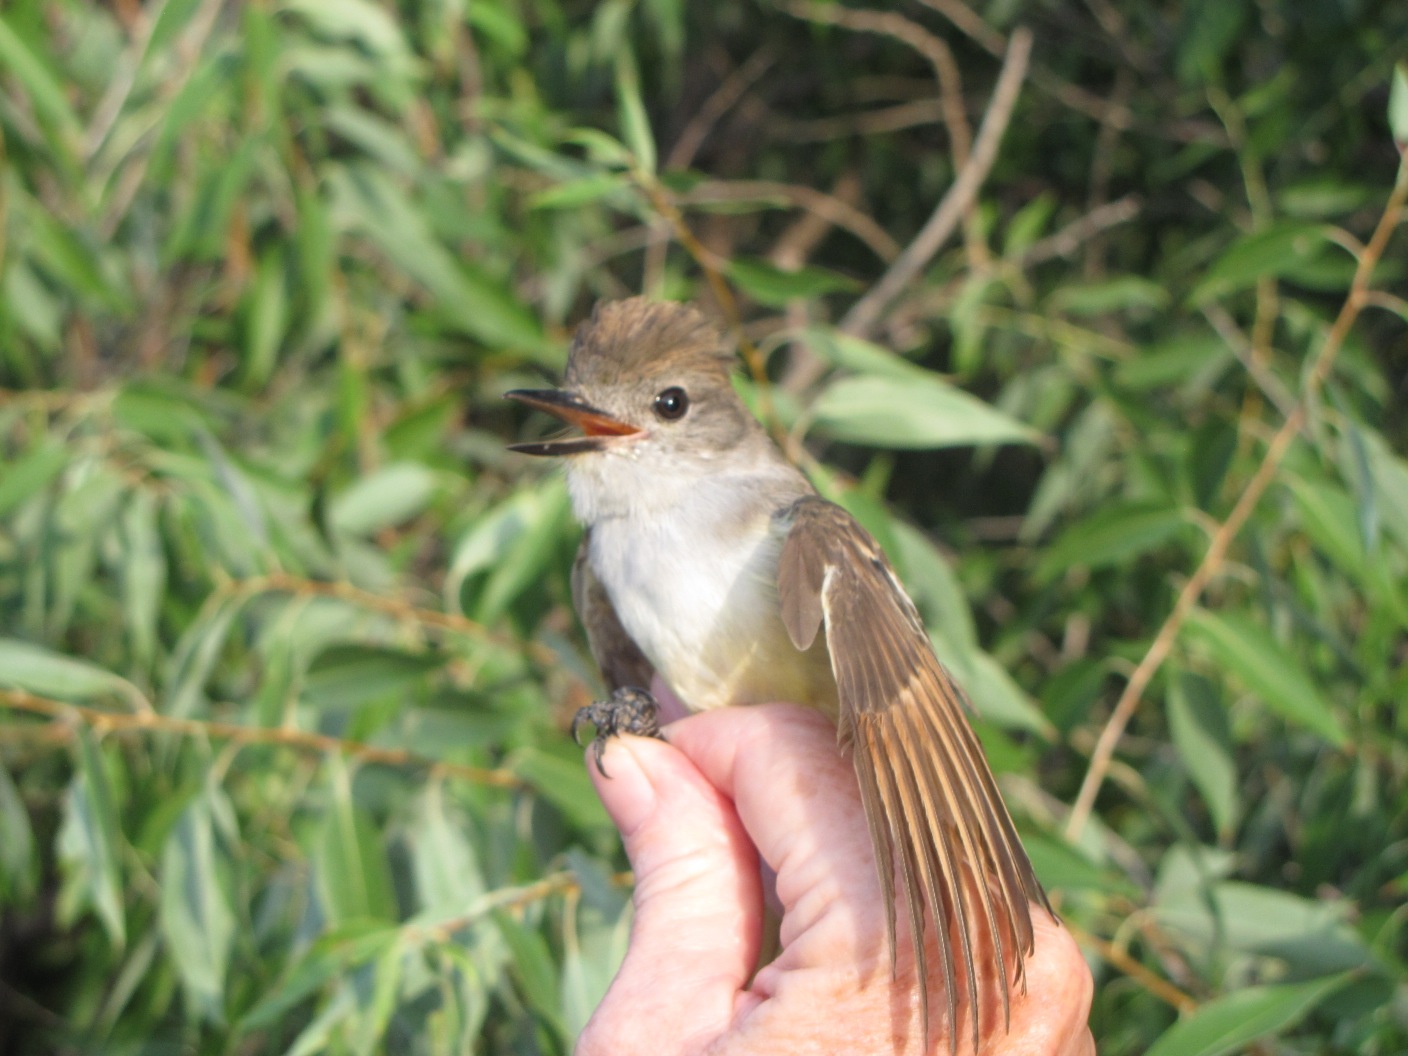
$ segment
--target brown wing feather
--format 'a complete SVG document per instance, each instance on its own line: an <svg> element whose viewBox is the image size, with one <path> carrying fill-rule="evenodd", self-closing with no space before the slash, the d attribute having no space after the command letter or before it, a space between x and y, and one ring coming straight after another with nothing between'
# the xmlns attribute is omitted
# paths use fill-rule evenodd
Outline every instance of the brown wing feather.
<svg viewBox="0 0 1408 1056"><path fill-rule="evenodd" d="M1015 982L1025 988L1025 959L1034 947L1030 902L1049 908L964 711L968 700L936 658L917 612L875 542L842 508L811 495L788 509L789 530L780 558L778 583L784 624L797 648L807 648L824 623L840 704L839 737L852 751L885 897L893 966L897 898L902 898L915 940L925 935L925 909L936 925L952 1045L957 1046L958 979L963 977L976 1051L981 1036L978 949L996 951L1005 1023L1010 1019L1010 985ZM927 978L925 943L916 940L916 965L921 979ZM926 1034L928 1021L927 988L922 1006ZM898 892L892 876L896 860L901 878ZM1004 934L1012 937L1016 950L1004 949ZM950 938L949 921L956 923L957 945Z"/></svg>
<svg viewBox="0 0 1408 1056"><path fill-rule="evenodd" d="M609 692L625 686L649 689L654 671L653 666L623 627L608 595L592 571L588 558L590 535L589 529L583 539L575 559L571 579L574 605L586 631L590 648Z"/></svg>

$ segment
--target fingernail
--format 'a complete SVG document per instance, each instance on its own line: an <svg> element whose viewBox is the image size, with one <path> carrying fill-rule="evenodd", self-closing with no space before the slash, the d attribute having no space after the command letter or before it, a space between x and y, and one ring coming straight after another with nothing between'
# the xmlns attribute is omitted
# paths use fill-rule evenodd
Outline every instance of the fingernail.
<svg viewBox="0 0 1408 1056"><path fill-rule="evenodd" d="M636 747L629 739L613 738L604 751L605 775L595 781L598 795L619 829L626 834L645 822L655 810L658 804L657 793L637 753Z"/></svg>

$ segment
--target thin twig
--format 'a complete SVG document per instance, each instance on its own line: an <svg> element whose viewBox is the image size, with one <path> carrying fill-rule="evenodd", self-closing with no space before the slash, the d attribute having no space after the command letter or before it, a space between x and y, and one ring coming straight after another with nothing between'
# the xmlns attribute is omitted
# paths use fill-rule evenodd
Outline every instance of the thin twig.
<svg viewBox="0 0 1408 1056"><path fill-rule="evenodd" d="M830 224L848 231L865 244L884 261L892 261L900 253L900 246L881 226L863 211L832 195L804 185L761 180L705 181L676 196L675 201L681 205L694 205L727 201L779 199L816 215Z"/></svg>
<svg viewBox="0 0 1408 1056"><path fill-rule="evenodd" d="M121 733L138 732L164 733L187 738L233 741L242 745L265 744L324 754L336 753L368 763L427 770L479 784L512 789L528 787L521 778L509 770L484 768L433 759L402 749L388 748L285 727L259 727L229 722L180 718L150 712L130 713L115 712L46 698L19 689L0 689L0 706L57 720L71 721L76 718L96 731Z"/></svg>
<svg viewBox="0 0 1408 1056"><path fill-rule="evenodd" d="M856 336L867 336L889 305L904 287L928 262L952 233L972 202L996 159L997 153L1025 77L1033 39L1031 32L1023 27L1014 31L992 98L982 121L972 154L922 229L869 292L856 303L842 320L841 330Z"/></svg>
<svg viewBox="0 0 1408 1056"><path fill-rule="evenodd" d="M1068 257L1086 241L1110 228L1127 222L1139 215L1143 203L1137 194L1129 194L1113 202L1103 204L1091 210L1053 234L1034 243L1018 256L1018 263L1025 267L1053 259Z"/></svg>
<svg viewBox="0 0 1408 1056"><path fill-rule="evenodd" d="M702 143L716 124L739 100L776 60L776 56L769 47L765 46L755 52L741 65L731 72L691 118L672 147L664 162L665 169L684 169L692 164Z"/></svg>
<svg viewBox="0 0 1408 1056"><path fill-rule="evenodd" d="M1152 971L1122 948L1087 931L1067 919L1064 923L1078 943L1093 948L1101 958L1129 977L1151 994L1183 1013L1194 1011L1200 1004L1194 997Z"/></svg>
<svg viewBox="0 0 1408 1056"><path fill-rule="evenodd" d="M430 925L409 924L405 928L415 936L443 943L449 942L456 932L477 922L496 910L509 910L521 908L543 900L555 894L570 894L580 892L580 883L574 874L563 869L526 885L498 889L481 895L462 913ZM619 887L630 887L634 882L634 874L628 871L613 874L610 878L612 884Z"/></svg>
<svg viewBox="0 0 1408 1056"><path fill-rule="evenodd" d="M1001 56L1006 49L1006 42L1001 33L992 27L981 17L959 0L920 0L927 6L943 15L957 28L994 56Z"/></svg>
<svg viewBox="0 0 1408 1056"><path fill-rule="evenodd" d="M904 16L894 12L849 8L839 4L818 4L805 0L781 3L781 9L797 18L813 22L840 26L852 30L887 36L902 42L923 56L931 64L940 88L939 102L957 168L965 164L971 148L971 134L964 109L960 74L951 50L945 41Z"/></svg>
<svg viewBox="0 0 1408 1056"><path fill-rule="evenodd" d="M721 118L744 96L747 91L776 59L767 46L761 48L725 79L690 120L665 159L663 169L684 169L690 166L705 138ZM657 291L662 282L669 242L668 237L669 223L652 225L652 237L646 247L643 271L642 289L646 292Z"/></svg>
<svg viewBox="0 0 1408 1056"><path fill-rule="evenodd" d="M402 599L380 595L345 582L311 580L283 573L273 573L262 576L230 581L221 588L226 594L244 596L275 592L306 596L332 597L402 620L472 637L517 650L522 648L541 664L556 664L560 659L551 649L537 641L519 641L460 614L418 607Z"/></svg>
<svg viewBox="0 0 1408 1056"><path fill-rule="evenodd" d="M1202 309L1203 313L1220 337L1230 348L1261 390L1272 401L1285 419L1294 413L1297 401L1294 395L1271 371L1268 365L1257 355L1249 338L1243 333L1230 313L1219 303L1213 302Z"/></svg>
<svg viewBox="0 0 1408 1056"><path fill-rule="evenodd" d="M1386 245L1400 221L1408 194L1408 156L1400 162L1394 187L1373 234L1358 261L1349 292L1306 377L1300 400L1269 443L1267 452L1228 517L1214 533L1204 557L1180 593L1173 608L1128 681L1098 739L1090 763L1064 830L1068 840L1077 841L1086 825L1115 750L1150 681L1169 654L1180 629L1209 582L1220 570L1229 547L1256 507L1309 414L1309 408L1332 369L1337 356L1362 309L1369 302L1369 282Z"/></svg>
<svg viewBox="0 0 1408 1056"><path fill-rule="evenodd" d="M968 162L972 146L972 133L965 110L961 73L948 43L915 22L896 12L849 8L841 4L819 5L802 0L782 4L783 9L799 18L887 36L902 42L923 56L932 67L939 90L938 103L950 144L953 168L960 171ZM985 264L990 255L974 211L974 202L970 200L963 212L965 223L965 242L972 267Z"/></svg>

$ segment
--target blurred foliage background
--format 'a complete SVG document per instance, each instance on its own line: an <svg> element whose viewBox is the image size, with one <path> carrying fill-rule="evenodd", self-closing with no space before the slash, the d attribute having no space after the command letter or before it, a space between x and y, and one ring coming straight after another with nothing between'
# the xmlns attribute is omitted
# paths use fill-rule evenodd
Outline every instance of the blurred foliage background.
<svg viewBox="0 0 1408 1056"><path fill-rule="evenodd" d="M0 1051L19 1053L564 1053L607 984L629 929L629 877L564 723L599 688L567 597L576 534L559 477L502 446L539 428L499 396L554 376L573 325L597 298L639 293L700 300L743 340L755 368L744 390L827 494L848 505L885 543L981 715L979 725L1034 859L1098 976L1092 1027L1104 1054L1400 1053L1408 1049L1408 748L1401 702L1408 694L1408 328L1397 139L1408 140L1408 74L1390 99L1408 16L1399 0L1205 0L1120 6L1105 0L926 0L867 7L789 0L687 5L680 0L5 0L0 23Z"/></svg>

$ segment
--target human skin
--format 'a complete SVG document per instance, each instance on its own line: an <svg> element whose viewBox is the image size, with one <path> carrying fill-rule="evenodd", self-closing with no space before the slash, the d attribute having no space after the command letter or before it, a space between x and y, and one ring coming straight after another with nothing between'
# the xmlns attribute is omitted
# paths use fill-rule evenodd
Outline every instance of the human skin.
<svg viewBox="0 0 1408 1056"><path fill-rule="evenodd" d="M951 1050L942 981L931 981L929 1045L920 1045L921 1017L908 936L901 918L897 975L892 978L882 895L853 768L837 745L834 725L817 713L789 704L711 710L666 725L663 742L626 735L612 740L603 756L607 777L589 761L596 789L621 834L636 876L635 914L629 946L621 969L578 1041L577 1056L667 1056L830 1053L885 1056ZM1001 1004L985 1009L981 1056L1079 1056L1096 1052L1087 1022L1094 985L1088 967L1066 929L1034 907L1035 953L1026 963L1027 991L1013 990L1010 1029L1003 1031ZM782 915L780 954L756 973L765 897L759 857L775 875ZM959 1003L958 1051L972 1053L967 1006Z"/></svg>

